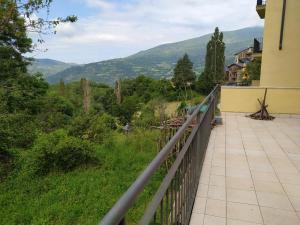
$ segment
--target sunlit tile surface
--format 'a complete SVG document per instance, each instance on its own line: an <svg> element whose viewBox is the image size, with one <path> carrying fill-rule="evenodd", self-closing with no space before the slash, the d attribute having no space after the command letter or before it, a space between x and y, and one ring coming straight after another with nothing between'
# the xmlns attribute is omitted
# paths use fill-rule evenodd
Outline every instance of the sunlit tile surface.
<svg viewBox="0 0 300 225"><path fill-rule="evenodd" d="M223 121L223 125L218 126L213 129L204 163L205 169L203 169L199 183L199 188L190 225L224 224L231 225L300 225L300 117L296 116L277 116L275 120L271 121L260 121L247 118L245 114L235 113L222 113Z"/></svg>

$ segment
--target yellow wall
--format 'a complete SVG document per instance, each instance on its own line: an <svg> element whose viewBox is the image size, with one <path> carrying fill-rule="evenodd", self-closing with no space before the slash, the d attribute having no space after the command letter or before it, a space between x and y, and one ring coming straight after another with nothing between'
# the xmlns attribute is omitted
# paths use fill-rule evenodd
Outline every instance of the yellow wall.
<svg viewBox="0 0 300 225"><path fill-rule="evenodd" d="M264 42L262 58L262 69L260 85L267 87L300 87L300 15L300 0L287 0L284 32L283 45L283 49L279 51L279 45L281 22L282 8L283 0L268 0L266 6L265 24L264 33Z"/></svg>
<svg viewBox="0 0 300 225"><path fill-rule="evenodd" d="M265 88L259 87L238 87L222 86L221 91L221 111L228 112L255 112L259 110L260 106L257 99L263 99ZM281 113L296 114L300 114L300 88L268 88L266 103L269 105L268 110L271 113Z"/></svg>

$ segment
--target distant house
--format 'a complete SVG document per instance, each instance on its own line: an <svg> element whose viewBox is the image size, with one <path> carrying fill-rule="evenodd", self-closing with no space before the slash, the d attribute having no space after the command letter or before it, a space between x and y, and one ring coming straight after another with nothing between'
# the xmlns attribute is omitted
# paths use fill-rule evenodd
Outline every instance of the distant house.
<svg viewBox="0 0 300 225"><path fill-rule="evenodd" d="M235 61L234 63L227 66L226 73L227 76L226 76L229 82L237 82L242 80L244 72L248 63L252 62L254 58L253 55L253 47L249 47L247 48L242 50L238 52L234 55L235 57Z"/></svg>
<svg viewBox="0 0 300 225"><path fill-rule="evenodd" d="M247 61L252 61L253 59L253 47L249 47L247 48L242 50L234 54L235 58L235 63L238 63L236 64Z"/></svg>
<svg viewBox="0 0 300 225"><path fill-rule="evenodd" d="M227 77L229 82L236 82L242 74L242 72L243 66L240 64L234 63L228 66L227 67L226 74L227 72Z"/></svg>

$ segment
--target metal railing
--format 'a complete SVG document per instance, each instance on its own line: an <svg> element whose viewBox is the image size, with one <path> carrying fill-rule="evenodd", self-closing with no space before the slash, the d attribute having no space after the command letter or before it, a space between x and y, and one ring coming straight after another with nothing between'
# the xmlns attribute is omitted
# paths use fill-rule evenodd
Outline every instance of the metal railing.
<svg viewBox="0 0 300 225"><path fill-rule="evenodd" d="M266 1L268 0L257 0L257 5L260 6L266 5Z"/></svg>
<svg viewBox="0 0 300 225"><path fill-rule="evenodd" d="M180 148L177 152L170 168L164 178L161 184L145 211L138 224L143 225L153 224L154 225L185 225L189 224L190 219L200 177L203 162L211 131L212 125L211 125L215 115L220 87L216 86L214 89L205 99L180 128L144 171L136 180L127 191L109 211L100 223L100 225L125 225L125 218L127 213L132 207L138 197L144 189L155 172L157 172L170 155L174 155L174 150ZM187 138L184 138L187 130L193 125L192 131L189 131Z"/></svg>

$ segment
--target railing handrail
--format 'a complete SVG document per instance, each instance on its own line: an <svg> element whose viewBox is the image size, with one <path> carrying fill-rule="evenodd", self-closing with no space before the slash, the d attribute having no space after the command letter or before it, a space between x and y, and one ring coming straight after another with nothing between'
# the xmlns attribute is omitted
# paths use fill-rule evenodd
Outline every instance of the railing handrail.
<svg viewBox="0 0 300 225"><path fill-rule="evenodd" d="M156 156L142 173L134 182L129 188L105 216L99 224L100 225L115 225L120 223L125 216L129 209L132 207L140 193L141 193L150 180L152 176L159 168L168 156L177 142L183 135L185 131L197 116L203 106L212 98L219 87L218 84L213 90L203 101L192 114L169 141Z"/></svg>

